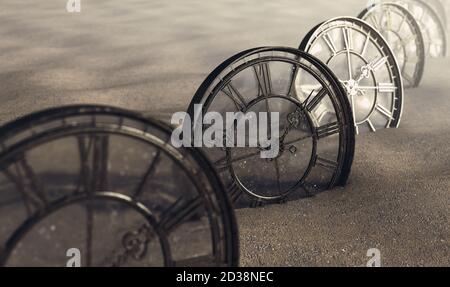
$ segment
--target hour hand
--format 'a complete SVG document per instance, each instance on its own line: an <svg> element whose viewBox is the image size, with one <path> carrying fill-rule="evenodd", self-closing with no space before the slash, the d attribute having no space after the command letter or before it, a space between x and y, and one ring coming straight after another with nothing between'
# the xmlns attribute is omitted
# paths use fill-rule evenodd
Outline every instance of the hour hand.
<svg viewBox="0 0 450 287"><path fill-rule="evenodd" d="M369 78L370 74L370 72L374 72L375 71L383 65L387 61L388 57L387 56L385 57L379 58L374 60L366 65L362 66L361 69L361 74L358 79L357 82L359 82L363 79L365 78Z"/></svg>

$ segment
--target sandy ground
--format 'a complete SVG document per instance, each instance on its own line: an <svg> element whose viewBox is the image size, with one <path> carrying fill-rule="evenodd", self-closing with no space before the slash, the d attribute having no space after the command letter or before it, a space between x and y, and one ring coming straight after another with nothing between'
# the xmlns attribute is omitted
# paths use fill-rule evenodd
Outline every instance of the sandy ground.
<svg viewBox="0 0 450 287"><path fill-rule="evenodd" d="M171 112L185 110L194 92L209 72L224 59L241 50L257 46L274 45L296 46L311 27L327 18L343 15L357 15L366 1L349 0L331 1L280 0L276 1L200 0L82 0L82 13L70 14L65 11L66 0L48 0L33 4L28 0L2 0L0 4L0 123L43 108L76 103L101 103L141 110L166 119ZM428 61L423 82L420 88L407 91L404 115L401 128L358 137L356 157L348 187L321 194L313 198L262 208L237 211L241 237L241 266L364 266L368 259L365 254L369 248L380 248L384 266L450 266L450 117L448 113L450 106L450 77L446 69L450 59Z"/></svg>

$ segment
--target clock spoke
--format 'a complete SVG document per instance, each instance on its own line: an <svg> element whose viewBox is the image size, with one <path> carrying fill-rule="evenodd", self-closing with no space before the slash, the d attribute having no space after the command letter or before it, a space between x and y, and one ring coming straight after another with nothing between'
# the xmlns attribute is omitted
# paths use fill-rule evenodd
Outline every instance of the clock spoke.
<svg viewBox="0 0 450 287"><path fill-rule="evenodd" d="M349 79L353 79L353 68L351 58L351 50L353 50L353 40L351 30L347 28L344 28L342 29L345 46L345 48L347 56L347 63L348 67Z"/></svg>
<svg viewBox="0 0 450 287"><path fill-rule="evenodd" d="M392 113L386 108L380 104L377 104L376 106L376 110L380 112L380 113L386 117L391 120L394 120Z"/></svg>
<svg viewBox="0 0 450 287"><path fill-rule="evenodd" d="M337 49L333 39L330 35L326 33L323 38L325 42L330 50L332 54L332 56L335 56L337 53Z"/></svg>
<svg viewBox="0 0 450 287"><path fill-rule="evenodd" d="M234 86L231 82L229 84L224 87L222 91L233 101L236 107L239 111L245 112L247 107L247 103L244 98L240 93Z"/></svg>

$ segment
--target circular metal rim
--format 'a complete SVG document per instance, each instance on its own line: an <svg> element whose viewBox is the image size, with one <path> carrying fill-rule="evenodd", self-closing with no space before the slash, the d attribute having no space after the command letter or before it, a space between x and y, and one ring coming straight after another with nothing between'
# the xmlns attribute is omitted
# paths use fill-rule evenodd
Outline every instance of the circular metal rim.
<svg viewBox="0 0 450 287"><path fill-rule="evenodd" d="M6 245L8 246L7 250L2 249L3 252L9 251L10 252L0 254L0 266L3 266L8 260L12 252L20 241L22 239L26 236L29 231L31 231L35 224L38 224L52 214L74 203L95 199L102 199L114 201L127 205L143 216L148 224L153 227L153 228L158 226L151 212L146 207L139 203L134 203L133 200L123 195L119 196L118 194L105 192L98 192L92 195L72 196L70 199L65 197L51 203L50 208L45 212L41 212L27 218L15 231L9 238ZM164 256L164 262L166 266L172 266L172 260L170 248L167 238L163 231L158 228L156 228L154 233L158 234L160 244L162 248L162 253Z"/></svg>
<svg viewBox="0 0 450 287"><path fill-rule="evenodd" d="M288 190L284 195L275 196L273 197L260 195L255 192L249 190L246 186L240 185L244 191L251 196L256 198L256 201L271 203L283 202L284 200L301 182L300 180L293 188ZM217 91L221 91L229 82L233 78L228 76L230 73L223 77L219 83L215 85L213 89L204 102L207 106L215 99L211 96ZM254 64L264 62L260 58L248 60L239 66L234 65L232 69L234 73L238 74L243 70L253 65ZM270 57L269 61L276 59L277 62L283 62L293 64L300 59L300 55L296 60L282 58L279 56L267 56ZM229 171L233 179L238 183L243 183L236 174L230 164ZM313 147L312 156L314 156L317 149L317 138L312 130ZM334 186L339 173L336 173L327 188L331 188ZM342 158L345 158L345 153L340 149L338 163L343 162ZM320 75L313 71L307 71L312 75L320 82ZM311 69L306 65L300 62L298 65L302 67L306 70ZM290 99L292 103L295 103L300 106L301 104L296 100ZM262 53L260 50L256 52L252 53L249 56ZM313 127L312 120L308 117L310 126ZM227 149L227 155L231 154L230 148ZM342 144L342 137L340 137L340 147ZM283 95L274 95L277 96L287 98ZM304 179L309 175L307 174L301 178ZM312 169L308 168L306 172L310 172ZM274 49L270 49L269 52L275 51ZM345 115L341 115L343 119ZM310 163L313 158L311 156ZM248 57L246 56L242 58Z"/></svg>
<svg viewBox="0 0 450 287"><path fill-rule="evenodd" d="M267 202L274 202L281 201L285 198L299 186L308 176L313 167L314 161L314 156L316 152L317 148L317 138L313 132L311 137L312 141L312 154L305 172L295 185L290 188L281 195L275 196L263 196L259 195L245 187L240 178L234 170L233 165L234 164L230 164L229 171L234 181L238 183L247 193L253 196L259 200L263 200ZM284 96L278 95L272 95L267 97L267 99L280 98L291 102L296 105L301 106L298 102L292 98L288 98ZM310 127L314 127L311 117L307 115L308 123ZM231 157L231 149L226 149L227 157ZM251 102L247 105L251 106L254 104ZM255 99L252 101L260 101L260 99Z"/></svg>
<svg viewBox="0 0 450 287"><path fill-rule="evenodd" d="M436 11L427 3L423 1L417 0L408 0L406 1L400 1L400 3L402 3L406 5L408 5L408 3L417 3L421 5L431 13L432 18L436 19L436 23L438 27L441 31L440 35L441 35L443 43L443 55L440 57L447 57L448 51L447 29ZM423 27L417 19L415 20L418 22L420 27ZM425 32L421 28L422 32L422 36ZM439 57L434 57L437 58L441 58ZM427 55L425 56L429 56L431 55Z"/></svg>
<svg viewBox="0 0 450 287"><path fill-rule="evenodd" d="M0 153L0 161L4 162L16 149L21 147L22 143L28 139L23 140L8 147L3 144L6 139L37 125L59 120L63 117L94 116L116 116L132 120L141 123L146 126L150 126L170 138L171 128L166 124L144 116L138 113L123 109L114 107L99 105L72 105L61 107L48 109L30 114L8 123L0 128L0 143L2 143ZM219 219L223 226L223 230L225 238L225 259L228 266L235 267L239 265L239 242L237 221L231 203L219 177L210 163L205 156L200 150L193 148L185 148L184 150L205 175L213 191L218 206L220 210L221 218ZM170 151L165 152L178 164L186 160L173 146ZM31 219L29 216L26 220ZM202 191L198 194L202 195Z"/></svg>
<svg viewBox="0 0 450 287"><path fill-rule="evenodd" d="M355 128L353 124L353 117L349 101L343 88L339 81L330 69L318 59L311 55L294 48L282 47L259 47L243 51L229 58L216 67L207 77L202 83L194 95L189 105L187 112L192 118L194 114L194 105L202 102L205 97L209 98L211 96L207 92L211 86L218 77L224 70L240 60L250 56L254 54L273 51L290 53L306 60L322 73L334 88L338 98L340 99L342 111L342 119L345 121L343 129L348 131L344 137L346 142L344 150L342 152L342 167L340 173L336 178L333 184L328 187L343 186L347 183L351 170L352 163L354 158L355 146Z"/></svg>
<svg viewBox="0 0 450 287"><path fill-rule="evenodd" d="M447 16L446 12L447 10L441 1L437 0L426 0L430 2L428 3L422 0L407 0L410 1L422 2L424 3L431 7L442 22L443 25L446 29L448 23Z"/></svg>
<svg viewBox="0 0 450 287"><path fill-rule="evenodd" d="M406 15L407 18L411 21L410 23L414 26L413 28L417 33L418 48L420 49L419 61L416 65L417 67L413 77L414 81L410 87L418 87L422 80L424 72L426 60L425 57L425 46L423 37L421 29L417 21L411 13L405 8L399 4L394 2L384 2L377 4L375 4L370 7L365 8L357 17L365 22L364 18L368 16L373 10L380 6L392 6L399 10Z"/></svg>
<svg viewBox="0 0 450 287"><path fill-rule="evenodd" d="M399 82L400 89L399 96L397 100L400 102L398 110L398 118L395 122L391 122L389 128L397 128L400 126L401 120L403 114L404 106L404 92L403 81L398 63L395 56L392 51L387 42L381 34L368 23L358 18L349 16L345 16L343 17L336 17L323 22L317 25L310 30L302 40L299 46L299 50L303 51L308 54L308 46L310 46L312 41L318 37L314 35L321 27L335 21L352 21L359 22L362 26L366 26L370 31L377 35L385 46L387 51L395 64L394 68L397 75ZM339 85L343 88L342 84ZM345 92L346 96L348 94Z"/></svg>

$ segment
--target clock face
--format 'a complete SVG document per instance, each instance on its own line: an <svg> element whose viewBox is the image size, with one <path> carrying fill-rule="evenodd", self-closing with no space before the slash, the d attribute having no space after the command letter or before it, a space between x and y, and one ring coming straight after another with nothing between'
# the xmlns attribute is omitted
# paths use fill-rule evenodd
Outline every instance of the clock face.
<svg viewBox="0 0 450 287"><path fill-rule="evenodd" d="M269 48L251 49L232 57L223 63L211 73L196 93L189 107L189 113L192 118L194 105L203 105L203 114L214 112L224 115L228 113L259 114L277 114L278 121L268 115L269 121L258 120L258 134L262 133L261 127L272 126L274 121L279 132L273 139L271 147L279 146L279 154L270 158L262 158L259 138L255 146L217 148L204 149L206 154L221 173L222 178L236 206L249 205L253 206L265 203L282 202L292 197L309 195L334 186L345 184L352 164L354 149L354 129L350 106L342 87L328 68L316 59L296 49L288 48ZM248 134L245 142L250 142L254 136ZM325 113L321 107L326 107Z"/></svg>
<svg viewBox="0 0 450 287"><path fill-rule="evenodd" d="M447 53L447 39L445 25L441 20L436 12L430 5L423 1L413 0L398 2L407 9L414 17L418 23L421 29L424 40L425 46L425 54L430 57L435 58L445 57Z"/></svg>
<svg viewBox="0 0 450 287"><path fill-rule="evenodd" d="M394 3L383 3L374 6L361 12L358 18L362 19L370 24L382 34L388 43L395 55L401 71L405 87L417 87L422 79L424 69L425 57L425 47L424 42L420 28L418 24L411 13L403 7Z"/></svg>
<svg viewBox="0 0 450 287"><path fill-rule="evenodd" d="M2 226L0 238L3 247L0 252L0 265L13 266L66 266L70 256L78 256L80 266L238 266L238 245L234 213L219 178L203 156L196 150L175 148L170 144L171 132L165 126L128 111L100 106L77 106L49 110L28 116L1 128L0 139L3 144L0 150L0 221Z"/></svg>
<svg viewBox="0 0 450 287"><path fill-rule="evenodd" d="M350 17L342 17L330 20L319 25L309 32L300 45L300 49L315 56L328 65L338 78L345 89L351 104L357 133L366 132L374 132L381 129L399 127L403 103L403 83L400 71L396 59L387 42L377 30L363 20Z"/></svg>
<svg viewBox="0 0 450 287"><path fill-rule="evenodd" d="M444 27L447 28L447 23L448 25L447 18L447 10L445 6L441 1L442 0L406 0L409 1L413 1L420 2L424 3L432 8L432 10L436 13L441 21ZM405 0L401 0L403 1Z"/></svg>

